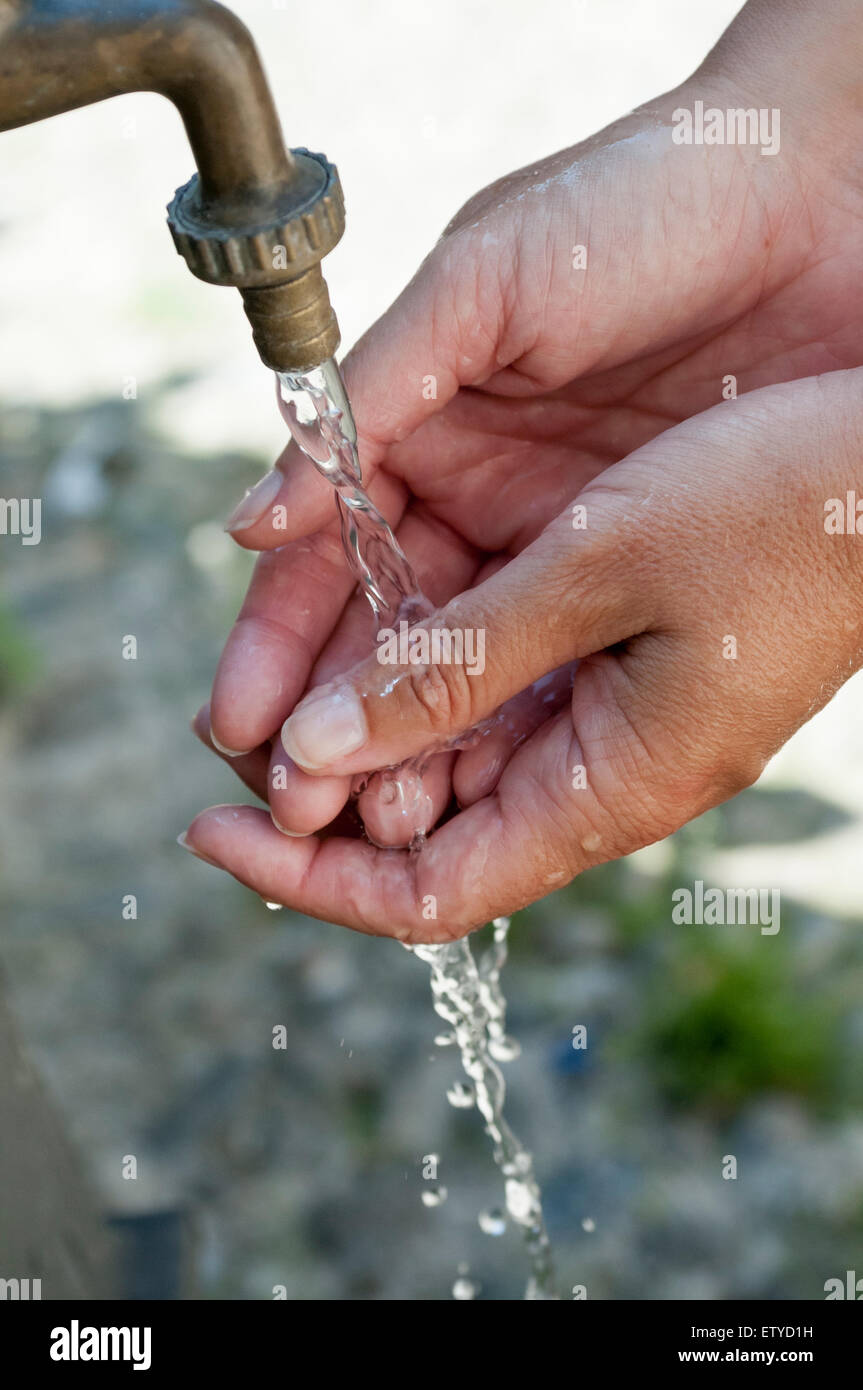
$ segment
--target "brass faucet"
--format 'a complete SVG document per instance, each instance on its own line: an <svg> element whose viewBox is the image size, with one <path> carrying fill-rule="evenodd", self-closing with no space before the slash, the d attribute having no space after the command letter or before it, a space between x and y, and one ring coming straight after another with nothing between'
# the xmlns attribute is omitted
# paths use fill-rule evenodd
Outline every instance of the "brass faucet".
<svg viewBox="0 0 863 1390"><path fill-rule="evenodd" d="M276 371L306 371L328 360L339 344L339 331L319 264L344 230L344 207L337 171L323 155L285 148L278 118L256 48L247 29L232 12L212 0L0 0L0 132L135 90L157 92L174 102L184 123L198 171L175 195L168 208L168 222L176 247L194 274L211 283L239 287L262 361Z"/></svg>

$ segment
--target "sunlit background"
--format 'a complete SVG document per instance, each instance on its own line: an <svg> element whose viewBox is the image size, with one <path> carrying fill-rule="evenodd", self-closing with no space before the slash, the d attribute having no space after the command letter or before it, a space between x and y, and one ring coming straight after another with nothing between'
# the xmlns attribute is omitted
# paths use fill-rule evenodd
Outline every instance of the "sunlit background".
<svg viewBox="0 0 863 1390"><path fill-rule="evenodd" d="M0 494L43 497L43 542L35 548L0 539L0 752L2 756L0 951L9 1009L102 1212L115 1220L125 1295L270 1299L277 1285L292 1299L446 1299L462 1264L487 1299L518 1297L526 1268L515 1234L489 1237L476 1217L502 1197L477 1114L446 1104L457 1062L437 1048L425 966L394 945L265 908L256 897L175 847L175 838L201 806L238 797L236 782L188 733L251 569L221 530L224 517L284 444L270 380L255 355L237 293L197 283L172 249L163 208L192 165L176 112L157 96L134 96L0 137ZM758 786L664 843L591 873L518 919L505 983L523 1058L508 1068L510 1120L535 1154L564 1295L577 1283L593 1298L820 1298L825 1280L863 1266L863 1126L861 1122L863 690L859 676L775 760ZM543 0L331 1L323 9L275 0L234 0L260 46L290 143L324 151L340 166L349 228L325 269L347 345L391 302L464 198L500 174L584 136L688 74L739 7L733 0ZM673 926L670 890L695 880L782 889L780 934ZM0 1275L45 1276L44 1298L75 1287L75 1244L62 1267L14 1230L39 1200L37 1169L30 1183L0 1190ZM422 1157L437 1153L447 1202L423 1206ZM138 661L120 659L125 634L138 637ZM35 1142L0 1122L5 1146ZM738 1180L722 1180L723 1156L737 1156ZM588 1051L570 1046L576 1024L588 1027ZM273 1050L272 1028L286 1026L288 1048ZM121 915L128 894L137 897L137 920ZM137 1179L122 1178L127 1157L137 1158Z"/></svg>

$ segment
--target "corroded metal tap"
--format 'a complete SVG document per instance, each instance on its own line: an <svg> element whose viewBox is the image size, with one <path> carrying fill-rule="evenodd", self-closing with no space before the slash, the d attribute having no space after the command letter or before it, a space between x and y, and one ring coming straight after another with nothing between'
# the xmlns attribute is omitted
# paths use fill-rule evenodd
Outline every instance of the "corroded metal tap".
<svg viewBox="0 0 863 1390"><path fill-rule="evenodd" d="M168 208L168 222L176 247L194 274L210 283L239 287L262 361L277 371L307 371L333 356L340 336L320 264L344 230L344 207L337 171L321 154L286 149L269 87L250 33L235 15L213 0L0 0L0 131L11 129L118 95L151 90L172 100L184 122L198 171L175 195Z"/></svg>

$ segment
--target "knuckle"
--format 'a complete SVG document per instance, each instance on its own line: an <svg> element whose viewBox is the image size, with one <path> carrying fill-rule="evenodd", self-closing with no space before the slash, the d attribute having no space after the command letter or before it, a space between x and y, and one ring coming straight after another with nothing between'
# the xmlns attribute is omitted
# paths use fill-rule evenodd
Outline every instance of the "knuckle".
<svg viewBox="0 0 863 1390"><path fill-rule="evenodd" d="M767 761L766 757L753 750L741 750L724 758L721 766L716 769L713 779L713 804L718 804L755 784L761 776Z"/></svg>
<svg viewBox="0 0 863 1390"><path fill-rule="evenodd" d="M466 670L462 664L439 665L431 664L420 668L411 670L408 674L408 687L412 701L420 707L425 722L432 733L441 736L470 726L472 722L472 697Z"/></svg>

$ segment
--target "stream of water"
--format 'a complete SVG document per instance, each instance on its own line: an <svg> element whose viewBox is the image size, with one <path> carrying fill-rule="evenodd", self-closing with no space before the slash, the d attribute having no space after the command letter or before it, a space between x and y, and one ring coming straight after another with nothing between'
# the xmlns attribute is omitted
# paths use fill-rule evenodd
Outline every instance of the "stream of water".
<svg viewBox="0 0 863 1390"><path fill-rule="evenodd" d="M468 1080L452 1086L447 1096L456 1107L477 1107L482 1117L503 1182L507 1217L523 1232L530 1269L524 1298L535 1300L556 1299L552 1259L532 1157L510 1128L504 1116L505 1082L500 1065L518 1056L518 1046L505 1032L506 1004L499 979L507 957L508 918L494 920L492 942L477 959L468 937L448 944L407 947L430 967L433 1008L449 1027L434 1040L441 1047L456 1045ZM364 490L358 457L356 429L340 370L334 359L305 374L284 373L277 376L279 406L296 444L334 488L346 561L371 605L378 628L420 623L433 613L393 532ZM416 815L422 796L422 774L428 754L381 773L406 816ZM502 1234L506 1219L501 1212L482 1212L480 1226L490 1234ZM463 1300L475 1297L476 1285L462 1272L453 1287L453 1297ZM465 747L478 736L474 730L448 747ZM425 835L415 834L410 853L421 853ZM366 779L355 779L354 794L362 790ZM433 1206L445 1198L439 1189Z"/></svg>

